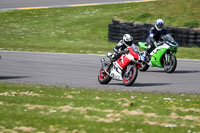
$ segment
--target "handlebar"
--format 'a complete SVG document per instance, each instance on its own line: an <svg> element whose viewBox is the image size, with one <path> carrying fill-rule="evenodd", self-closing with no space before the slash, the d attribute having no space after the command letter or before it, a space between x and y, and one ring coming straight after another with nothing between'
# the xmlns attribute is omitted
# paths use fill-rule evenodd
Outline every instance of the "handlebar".
<svg viewBox="0 0 200 133"><path fill-rule="evenodd" d="M119 52L121 54L128 54L129 52L129 50L127 49L124 50Z"/></svg>
<svg viewBox="0 0 200 133"><path fill-rule="evenodd" d="M159 46L163 44L163 42L160 42L156 43L157 46Z"/></svg>

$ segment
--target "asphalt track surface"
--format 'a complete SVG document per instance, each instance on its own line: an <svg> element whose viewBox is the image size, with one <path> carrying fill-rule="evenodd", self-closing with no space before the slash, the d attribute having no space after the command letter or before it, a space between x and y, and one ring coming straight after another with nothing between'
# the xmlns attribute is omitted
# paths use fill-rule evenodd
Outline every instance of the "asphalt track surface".
<svg viewBox="0 0 200 133"><path fill-rule="evenodd" d="M148 0L0 0L0 10L7 10L24 9L31 9L35 7L44 8L61 7L77 6L92 5L107 4L124 3L128 2L145 1L150 1Z"/></svg>
<svg viewBox="0 0 200 133"><path fill-rule="evenodd" d="M17 52L12 52L5 51L1 52L2 58L0 62L0 82L6 82L23 83L45 85L61 86L65 86L87 88L111 89L122 90L126 90L148 92L181 93L200 93L200 61L194 60L182 60L178 59L177 68L175 72L171 74L165 73L163 69L159 68L151 68L146 72L138 72L138 76L134 84L129 87L125 87L121 81L117 81L113 80L107 85L100 85L97 79L98 72L100 67L100 58L105 57L100 55L74 54L51 53Z"/></svg>

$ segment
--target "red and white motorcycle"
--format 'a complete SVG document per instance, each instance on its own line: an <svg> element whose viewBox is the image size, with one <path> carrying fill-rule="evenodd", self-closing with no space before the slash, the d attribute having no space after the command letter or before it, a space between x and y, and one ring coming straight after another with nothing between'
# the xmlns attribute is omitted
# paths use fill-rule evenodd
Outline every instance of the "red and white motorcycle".
<svg viewBox="0 0 200 133"><path fill-rule="evenodd" d="M110 79L123 81L123 84L127 86L129 86L133 84L137 78L138 70L141 66L141 64L139 61L140 59L138 46L133 45L132 46L127 48L125 53L121 55L119 59L114 62L110 61L105 62L105 60L103 57L101 60L101 67L98 76L98 80L100 84L107 84L111 81L112 80ZM106 56L110 59L111 54L109 51Z"/></svg>

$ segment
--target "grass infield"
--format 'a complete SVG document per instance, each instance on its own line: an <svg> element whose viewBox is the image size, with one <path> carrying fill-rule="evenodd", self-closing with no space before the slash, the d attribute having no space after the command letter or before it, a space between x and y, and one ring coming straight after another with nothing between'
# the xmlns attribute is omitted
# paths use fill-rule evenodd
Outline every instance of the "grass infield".
<svg viewBox="0 0 200 133"><path fill-rule="evenodd" d="M165 133L184 133L182 132L191 133L199 133L200 125L199 121L200 119L200 102L199 95L193 94L171 94L149 93L143 93L131 91L103 90L62 87L38 86L15 84L0 83L0 132L56 132L79 133L97 133L124 132L128 133L132 132L139 133L154 133L158 132Z"/></svg>
<svg viewBox="0 0 200 133"><path fill-rule="evenodd" d="M108 24L111 24L112 17L127 21L134 21L142 23L153 23L158 18L162 18L165 20L165 24L171 26L200 27L200 22L199 18L200 8L199 9L200 1L198 0L163 0L159 1L140 3L112 4L113 5L101 5L77 7L55 8L46 9L3 11L0 12L0 48L3 50L32 51L51 52L78 53L87 53L104 54L108 51L112 51L113 46L117 45L114 43L108 42ZM181 58L185 58L200 59L200 48L198 47L186 48L180 47L176 57Z"/></svg>

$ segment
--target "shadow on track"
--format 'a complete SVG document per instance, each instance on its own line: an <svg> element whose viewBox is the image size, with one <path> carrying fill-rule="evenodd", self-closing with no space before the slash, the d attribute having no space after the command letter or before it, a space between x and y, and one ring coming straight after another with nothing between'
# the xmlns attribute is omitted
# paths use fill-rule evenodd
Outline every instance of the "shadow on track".
<svg viewBox="0 0 200 133"><path fill-rule="evenodd" d="M152 86L163 86L170 85L170 83L136 83L131 86L139 87Z"/></svg>
<svg viewBox="0 0 200 133"><path fill-rule="evenodd" d="M178 70L173 73L175 73L179 74L190 73L199 73L200 71L200 70Z"/></svg>
<svg viewBox="0 0 200 133"><path fill-rule="evenodd" d="M170 74L176 73L174 74L179 74L192 73L199 73L200 71L198 70L176 70L172 73ZM159 70L161 71L157 70L150 70L145 72L150 72L163 73L167 73L165 71Z"/></svg>
<svg viewBox="0 0 200 133"><path fill-rule="evenodd" d="M29 76L0 76L0 80L5 80L14 79L27 78L31 76Z"/></svg>
<svg viewBox="0 0 200 133"><path fill-rule="evenodd" d="M163 86L170 85L170 83L135 83L131 86L124 86L124 84L122 83L110 83L107 85L118 85L126 87L146 87L150 86L148 87L152 86L150 87L155 86Z"/></svg>

